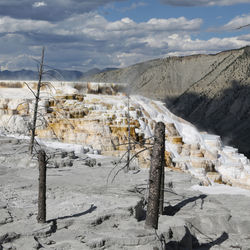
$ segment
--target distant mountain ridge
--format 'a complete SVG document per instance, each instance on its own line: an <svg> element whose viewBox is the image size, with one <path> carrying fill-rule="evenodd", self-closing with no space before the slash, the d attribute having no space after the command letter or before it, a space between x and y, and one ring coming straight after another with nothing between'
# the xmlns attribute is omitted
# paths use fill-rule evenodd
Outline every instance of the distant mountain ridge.
<svg viewBox="0 0 250 250"><path fill-rule="evenodd" d="M43 77L44 80L50 80L69 81L75 81L79 80L83 77L85 77L93 75L97 73L105 72L110 70L114 70L116 68L106 68L101 70L97 68L94 68L86 72L84 72L73 70L59 70L61 69L50 70L46 71L46 72ZM23 70L11 71L8 70L0 71L0 80L37 80L38 78L38 74L36 71L21 69Z"/></svg>
<svg viewBox="0 0 250 250"><path fill-rule="evenodd" d="M225 51L212 55L196 55L158 59L140 63L124 68L112 71L100 73L89 77L83 77L83 79L88 80L104 82L127 83L130 93L138 93L154 99L159 99L166 102L171 111L191 122L200 128L221 135L223 140L232 145L238 147L240 151L250 157L250 148L249 144L250 138L250 45L239 49Z"/></svg>

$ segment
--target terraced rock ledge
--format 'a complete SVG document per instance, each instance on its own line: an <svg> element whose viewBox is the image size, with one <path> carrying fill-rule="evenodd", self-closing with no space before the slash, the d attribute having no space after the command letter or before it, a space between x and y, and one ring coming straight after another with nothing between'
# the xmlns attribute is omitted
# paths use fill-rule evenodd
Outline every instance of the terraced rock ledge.
<svg viewBox="0 0 250 250"><path fill-rule="evenodd" d="M40 103L37 133L37 138L72 144L78 144L78 150L97 154L119 156L123 155L127 150L128 132L130 130L131 140L135 143L130 151L135 154L146 147L147 143L152 143L153 130L156 122L161 121L166 124L166 160L169 166L191 174L197 177L206 185L214 183L223 183L250 189L250 166L249 161L243 154L239 154L236 148L223 145L219 136L198 131L193 125L174 115L166 108L162 102L156 101L137 95L131 95L128 102L128 98L124 93L118 92L117 86L112 84L88 83L85 87L79 88L79 84L69 83L53 83L53 89L43 89ZM7 134L20 134L29 136L34 98L25 84L14 84L10 82L2 85L0 97L0 110L1 114L0 123L1 130ZM150 150L147 150L134 159L134 164L138 167L149 167L150 161ZM128 113L130 118L130 129L128 125ZM33 83L33 88L37 87Z"/></svg>

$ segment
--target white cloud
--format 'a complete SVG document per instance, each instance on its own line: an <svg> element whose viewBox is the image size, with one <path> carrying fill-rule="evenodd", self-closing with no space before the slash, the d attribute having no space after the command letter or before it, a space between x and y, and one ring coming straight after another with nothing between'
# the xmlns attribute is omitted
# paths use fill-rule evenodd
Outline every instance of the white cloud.
<svg viewBox="0 0 250 250"><path fill-rule="evenodd" d="M208 3L208 5L221 5L225 6L238 4L245 3L250 3L250 0L218 0L214 1L206 1L211 3Z"/></svg>
<svg viewBox="0 0 250 250"><path fill-rule="evenodd" d="M13 18L25 19L44 20L56 22L56 21L60 21L65 19L79 14L86 13L96 10L100 7L115 2L126 1L128 0L42 0L38 1L34 0L0 0L0 16L9 16Z"/></svg>
<svg viewBox="0 0 250 250"><path fill-rule="evenodd" d="M237 16L224 25L222 26L216 27L212 27L208 28L207 32L217 32L232 31L236 32L236 31L245 29L249 29L250 27L250 14L243 14L245 15Z"/></svg>
<svg viewBox="0 0 250 250"><path fill-rule="evenodd" d="M168 55L176 55L174 56L181 55L188 55L200 53L215 53L223 50L240 48L245 46L249 44L249 43L246 38L242 37L235 37L221 38L217 38L215 37L208 40L201 40L199 39L193 40L188 36L184 37L176 37L170 41L169 40L169 45L171 49L173 52L168 53Z"/></svg>
<svg viewBox="0 0 250 250"><path fill-rule="evenodd" d="M36 56L40 56L42 44L46 46L46 63L54 67L63 68L72 68L82 70L87 70L94 67L104 68L107 67L121 67L130 65L138 62L171 55L186 55L198 53L212 53L227 49L238 48L249 44L250 35L221 38L214 37L208 40L194 39L192 35L199 32L203 23L202 19L188 19L184 17L163 19L154 18L144 22L136 22L130 18L126 17L113 22L109 21L99 14L93 12L74 16L62 21L55 23L44 21L21 20L8 17L0 18L0 34L6 33L0 40L0 53L5 56L1 58L1 64L6 65L11 69L16 69L24 67L24 61L28 68L34 62L28 63L29 55ZM244 16L234 18L236 24L240 18L249 20Z"/></svg>
<svg viewBox="0 0 250 250"><path fill-rule="evenodd" d="M240 39L243 41L248 42L248 45L250 45L250 34L246 34L248 35L244 35L240 36Z"/></svg>
<svg viewBox="0 0 250 250"><path fill-rule="evenodd" d="M91 38L96 39L122 39L122 37L127 37L125 38L134 37L158 36L158 34L163 34L167 35L174 32L187 32L198 31L202 24L202 19L193 19L189 20L184 17L176 18L162 19L158 19L154 18L146 22L136 23L132 19L128 18L122 18L121 20L113 22L109 22L105 19L98 15L93 15L91 18L89 14L86 21L86 15L81 15L83 16L79 16L74 20L78 23L82 23L81 28L77 27L77 31ZM74 28L70 30L74 33ZM82 21L78 20L82 18ZM73 19L70 20L73 21Z"/></svg>
<svg viewBox="0 0 250 250"><path fill-rule="evenodd" d="M130 5L130 6L119 9L116 10L123 12L124 12L136 9L140 7L143 7L148 5L148 4L144 2L140 2L136 3L135 2Z"/></svg>
<svg viewBox="0 0 250 250"><path fill-rule="evenodd" d="M44 2L36 2L31 6L35 8L44 7L48 5Z"/></svg>
<svg viewBox="0 0 250 250"><path fill-rule="evenodd" d="M192 39L191 33L199 32L203 23L202 19L188 19L184 17L164 19L151 19L146 22L136 22L129 18L124 18L118 21L110 22L103 17L95 13L91 13L77 16L68 20L71 24L67 25L72 29L63 32L69 32L73 35L81 35L95 42L100 41L101 46L94 47L92 55L94 61L98 62L99 58L104 55L111 65L103 63L103 67L112 66L121 67L130 65L137 62L159 57L170 55L183 55L199 53L212 53L227 49L237 48L248 45L249 41L245 38L241 37L215 38L215 37L208 40ZM59 25L58 33L62 32L66 26L64 22ZM78 23L73 28L72 23ZM109 56L107 59L107 53Z"/></svg>
<svg viewBox="0 0 250 250"><path fill-rule="evenodd" d="M246 15L244 15L238 16L234 18L229 22L225 25L222 27L227 30L238 29L242 27L242 28L248 25L250 25L250 14Z"/></svg>
<svg viewBox="0 0 250 250"><path fill-rule="evenodd" d="M213 6L217 5L224 6L233 5L243 3L250 3L250 0L211 0L213 1L207 0L192 0L194 1L188 0L161 0L162 3L170 5L179 6Z"/></svg>
<svg viewBox="0 0 250 250"><path fill-rule="evenodd" d="M26 19L22 19L18 20L10 17L0 17L0 33L5 33L21 32L34 31L38 31L47 30L54 27L55 25L47 21L39 21Z"/></svg>
<svg viewBox="0 0 250 250"><path fill-rule="evenodd" d="M159 19L154 18L149 20L145 25L150 29L153 30L164 30L171 31L176 30L178 31L183 30L181 31L188 30L192 31L196 30L199 30L202 24L202 19L199 18L188 20L184 17L179 17L179 18Z"/></svg>

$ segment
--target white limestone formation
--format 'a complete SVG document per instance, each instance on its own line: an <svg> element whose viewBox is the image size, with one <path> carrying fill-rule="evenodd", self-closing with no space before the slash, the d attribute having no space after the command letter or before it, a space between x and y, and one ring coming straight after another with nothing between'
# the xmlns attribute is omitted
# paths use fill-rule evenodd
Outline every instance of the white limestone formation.
<svg viewBox="0 0 250 250"><path fill-rule="evenodd" d="M219 136L199 132L193 125L171 113L162 102L156 101L137 95L131 95L129 109L127 106L128 98L125 94L117 92L115 84L101 84L93 83L83 84L83 88L79 87L79 83L54 83L51 89L42 88L39 110L38 128L36 132L39 139L59 141L67 143L81 145L82 149L91 148L93 152L109 155L121 155L127 150L128 132L128 110L130 118L130 130L132 139L138 143L132 147L132 152L136 153L142 149L144 141L152 137L156 122L161 121L166 124L166 161L173 162L174 168L189 172L200 179L206 184L225 183L250 189L250 162L244 155L238 153L237 149L223 145ZM29 136L29 132L33 111L34 97L24 84L15 85L19 88L9 87L7 82L1 89L0 96L0 126L2 133L15 134L23 134ZM150 152L146 151L138 156L139 166L149 166ZM32 83L33 89L37 85Z"/></svg>

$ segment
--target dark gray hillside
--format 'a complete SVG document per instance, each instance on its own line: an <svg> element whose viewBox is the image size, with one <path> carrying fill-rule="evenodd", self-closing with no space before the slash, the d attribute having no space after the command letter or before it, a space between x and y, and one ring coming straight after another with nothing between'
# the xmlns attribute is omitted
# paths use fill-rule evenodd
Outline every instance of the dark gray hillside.
<svg viewBox="0 0 250 250"><path fill-rule="evenodd" d="M176 99L171 101L172 105L171 109L177 114L199 126L200 128L214 132L222 136L225 141L238 147L240 151L250 156L250 81L250 47L243 48L243 53L232 62L228 63L227 67L220 65L214 69L215 72L211 73L212 77L208 75L203 79L192 86L180 96Z"/></svg>

